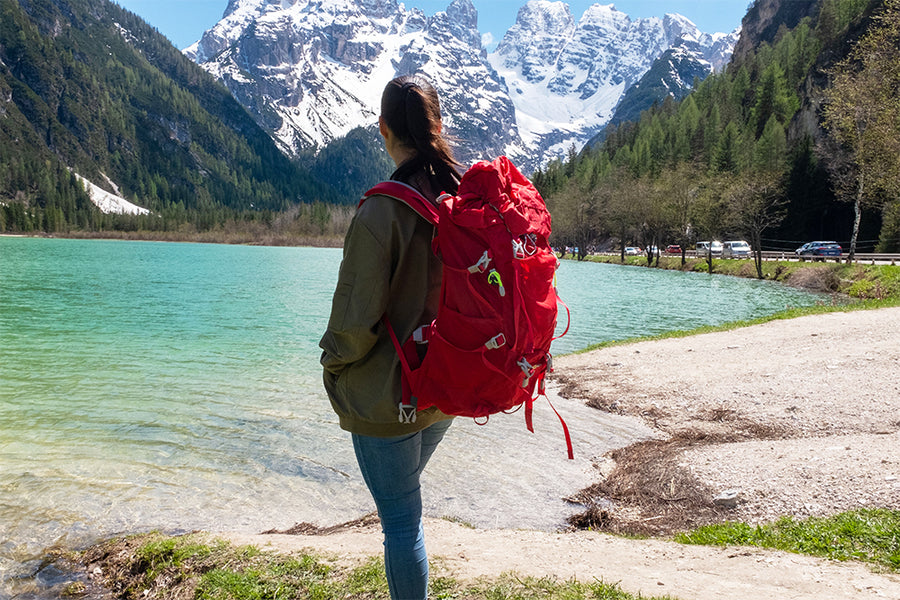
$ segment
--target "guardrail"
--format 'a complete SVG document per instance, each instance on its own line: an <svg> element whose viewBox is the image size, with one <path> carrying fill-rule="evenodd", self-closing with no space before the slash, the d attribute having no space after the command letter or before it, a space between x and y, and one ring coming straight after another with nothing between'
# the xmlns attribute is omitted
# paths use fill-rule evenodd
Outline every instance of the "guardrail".
<svg viewBox="0 0 900 600"><path fill-rule="evenodd" d="M788 261L805 260L811 261L813 260L833 262L842 262L847 260L848 255L845 251L840 257L830 256L815 257L811 256L799 257L792 251L762 251L763 260L784 260ZM900 253L855 253L853 262L866 263L881 263L896 264L900 263ZM694 250L686 250L685 255L692 258L705 258L705 253L698 253ZM621 252L595 252L592 254L618 256ZM659 256L674 258L680 257L680 254L670 254L663 252ZM712 257L717 260L723 258L720 253ZM647 256L643 251L639 256Z"/></svg>
<svg viewBox="0 0 900 600"><path fill-rule="evenodd" d="M799 257L792 251L762 251L762 256L764 260L794 260L815 261L842 262L847 260L848 255L846 251L840 256L809 256ZM900 262L900 254L892 253L861 253L857 252L854 256L854 261L862 263L872 262L883 263L895 263ZM705 255L698 255L696 251L687 251L687 256L702 257ZM719 254L713 258L723 258Z"/></svg>
<svg viewBox="0 0 900 600"><path fill-rule="evenodd" d="M845 251L840 257L832 256L808 256L798 257L794 252L776 251L762 251L763 259L770 260L821 260L839 262L846 261L848 256ZM882 253L860 253L858 252L854 254L854 262L895 262L900 260L900 254Z"/></svg>
<svg viewBox="0 0 900 600"><path fill-rule="evenodd" d="M763 260L779 260L794 261L798 260L815 261L842 262L847 260L848 255L845 251L840 257L830 256L815 257L811 256L798 257L793 251L762 251ZM882 263L895 264L900 263L900 253L855 253L853 262L866 263ZM685 256L695 258L705 258L705 253L698 253L694 250L686 250ZM617 256L620 252L595 252L594 254ZM659 256L670 257L680 257L680 254L670 254L663 252ZM721 254L713 255L713 259L722 259ZM647 256L643 251L639 256Z"/></svg>

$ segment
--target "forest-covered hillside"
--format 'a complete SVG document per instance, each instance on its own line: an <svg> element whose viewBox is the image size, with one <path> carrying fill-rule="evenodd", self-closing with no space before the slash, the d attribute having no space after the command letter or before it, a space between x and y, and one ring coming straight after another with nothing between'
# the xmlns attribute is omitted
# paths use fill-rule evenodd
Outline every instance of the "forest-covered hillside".
<svg viewBox="0 0 900 600"><path fill-rule="evenodd" d="M230 220L266 220L301 203L350 202L329 158L311 157L309 165L326 168L331 184L284 156L224 87L179 52L168 40L139 18L108 0L0 0L0 232L136 229L167 230L188 228L206 230ZM151 211L147 216L104 215L92 205L74 173ZM369 149L353 168L375 161L380 169L386 159ZM368 148L377 147L367 135Z"/></svg>
<svg viewBox="0 0 900 600"><path fill-rule="evenodd" d="M838 240L849 251L897 251L900 246L900 19L900 0L756 0L745 18L742 36L731 64L723 73L710 76L682 101L667 100L642 114L639 120L610 128L603 144L535 173L534 180L549 202L554 218L555 242L580 248L637 245L644 247L678 244L689 249L697 240L746 238L755 248L790 251L809 240Z"/></svg>

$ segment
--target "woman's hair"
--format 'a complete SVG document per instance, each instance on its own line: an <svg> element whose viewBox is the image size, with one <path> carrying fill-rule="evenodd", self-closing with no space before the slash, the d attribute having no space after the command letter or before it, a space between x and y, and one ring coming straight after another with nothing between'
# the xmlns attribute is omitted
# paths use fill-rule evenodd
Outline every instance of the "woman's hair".
<svg viewBox="0 0 900 600"><path fill-rule="evenodd" d="M428 177L434 191L456 193L460 177L458 169L460 165L454 157L448 142L441 132L441 115L438 94L428 81L420 76L415 75L395 78L386 85L381 101L381 115L387 126L402 144L416 151L416 156L399 166L395 176L401 180L418 171L424 171Z"/></svg>

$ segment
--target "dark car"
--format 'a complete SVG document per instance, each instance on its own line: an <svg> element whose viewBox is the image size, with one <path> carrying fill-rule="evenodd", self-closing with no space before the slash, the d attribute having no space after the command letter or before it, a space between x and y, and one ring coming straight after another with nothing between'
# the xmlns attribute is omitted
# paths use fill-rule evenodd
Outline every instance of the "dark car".
<svg viewBox="0 0 900 600"><path fill-rule="evenodd" d="M802 259L805 257L809 257L816 259L820 257L824 260L824 257L840 257L842 254L842 249L840 245L833 241L816 241L807 243L795 250L795 254Z"/></svg>
<svg viewBox="0 0 900 600"><path fill-rule="evenodd" d="M668 254L681 254L682 251L680 245L668 245L666 248L665 252Z"/></svg>

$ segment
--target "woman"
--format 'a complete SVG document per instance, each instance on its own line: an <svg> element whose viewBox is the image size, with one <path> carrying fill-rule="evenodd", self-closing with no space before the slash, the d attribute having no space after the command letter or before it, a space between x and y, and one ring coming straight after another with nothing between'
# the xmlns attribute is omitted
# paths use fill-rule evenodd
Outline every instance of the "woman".
<svg viewBox="0 0 900 600"><path fill-rule="evenodd" d="M385 538L385 567L392 600L423 599L427 597L428 567L422 523L422 505L419 481L423 469L450 424L450 418L433 407L419 412L414 423L401 423L398 418L401 393L401 372L399 359L381 318L386 314L401 341L409 338L413 331L436 317L442 266L431 250L433 227L403 202L378 194L368 198L355 215L344 242L344 253L327 331L320 342L325 387L342 428L350 432L361 473L375 501ZM421 77L403 77L392 80L383 91L379 126L387 151L398 167L391 177L414 187L432 202L441 192L456 193L460 177L458 165L442 132L439 100L435 89Z"/></svg>

